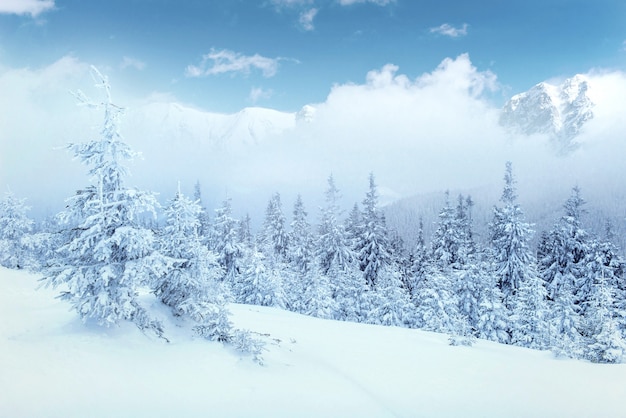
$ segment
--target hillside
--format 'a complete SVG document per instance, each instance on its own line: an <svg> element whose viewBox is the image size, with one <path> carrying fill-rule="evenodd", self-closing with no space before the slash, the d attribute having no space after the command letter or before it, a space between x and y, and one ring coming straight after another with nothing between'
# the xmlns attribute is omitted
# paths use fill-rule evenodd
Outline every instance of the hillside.
<svg viewBox="0 0 626 418"><path fill-rule="evenodd" d="M472 347L449 347L446 335L413 330L321 320L270 308L231 304L234 324L260 334L268 342L262 366L218 344L190 338L184 324L171 323L164 311L160 312L167 325L168 343L141 334L133 324L106 330L81 322L66 304L54 299L55 293L47 289L37 290L37 276L0 268L0 370L0 415L14 417L139 417L203 416L238 417L248 416L401 417L423 416L508 417L554 416L585 417L593 416L612 417L623 416L626 393L626 365L601 365L572 360L556 359L549 353L479 341ZM143 299L146 304L152 303L149 295ZM160 310L159 306L151 306L156 315Z"/></svg>

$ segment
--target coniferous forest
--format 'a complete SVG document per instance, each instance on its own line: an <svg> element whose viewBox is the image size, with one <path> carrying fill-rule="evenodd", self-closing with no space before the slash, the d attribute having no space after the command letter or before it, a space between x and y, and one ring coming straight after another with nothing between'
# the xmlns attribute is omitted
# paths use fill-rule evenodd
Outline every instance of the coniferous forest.
<svg viewBox="0 0 626 418"><path fill-rule="evenodd" d="M278 193L270 195L260 229L253 232L249 216L236 220L229 198L213 211L203 206L199 183L193 197L179 191L161 206L153 193L127 186L127 164L136 154L120 135L120 118L124 110L112 103L108 80L93 68L105 99L92 101L80 93L77 99L103 113L104 119L98 139L67 145L68 152L87 167L85 186L67 199L65 210L53 218L37 224L29 218L25 200L8 191L0 204L0 264L9 268L34 270L42 275L42 285L55 287L82 319L108 327L128 320L145 332L167 340L167 330L139 303L139 294L147 290L180 319L193 322L196 335L260 356L262 344L247 331L235 329L229 319L228 302L277 307L321 318L421 329L448 334L452 345L470 345L477 338L541 350L551 350L557 355L604 363L621 362L626 346L626 302L625 263L608 227L605 237L596 236L585 229L585 203L581 189L574 187L549 231L534 231L518 201L514 168L510 162L505 162L501 198L493 207L488 236L478 240L473 231L472 197L446 193L433 236L428 240L420 229L414 248L406 248L398 233L388 228L380 205L376 177L370 173L364 198L348 211L343 210L340 190L333 175L328 177L323 208L314 214L299 195L291 208ZM530 245L539 232L539 245Z"/></svg>

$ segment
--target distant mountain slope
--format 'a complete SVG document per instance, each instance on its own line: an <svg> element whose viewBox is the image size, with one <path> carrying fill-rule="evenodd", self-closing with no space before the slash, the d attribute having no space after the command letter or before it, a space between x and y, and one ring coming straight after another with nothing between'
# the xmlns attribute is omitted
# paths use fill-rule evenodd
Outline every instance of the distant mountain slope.
<svg viewBox="0 0 626 418"><path fill-rule="evenodd" d="M397 231L409 250L414 249L419 229L419 219L422 218L424 226L424 235L428 244L437 227L438 215L443 207L445 200L443 191L431 193L420 194L398 200L384 208L388 226ZM626 225L623 221L626 204L626 193L605 193L601 190L592 190L583 188L583 197L587 202L583 208L587 211L583 216L583 227L589 232L599 237L605 237L607 220L611 223L615 235L613 240L626 255ZM519 201L527 222L531 223L535 232L532 241L533 246L538 244L542 232L550 230L563 214L563 205L569 194L569 189L556 190L549 187L542 190L537 190L533 196L521 195ZM450 201L452 206L456 206L458 194L470 195L475 205L472 212L473 227L476 240L482 244L487 242L489 235L488 223L493 220L493 205L501 205L500 198L501 190L495 187L483 187L470 190L450 191Z"/></svg>
<svg viewBox="0 0 626 418"><path fill-rule="evenodd" d="M587 121L593 118L593 110L594 104L588 96L590 85L588 78L582 75L577 75L556 86L546 82L539 83L526 92L515 95L503 106L499 123L515 132L528 135L537 134L547 134L564 150L568 150L574 145L573 141L578 135Z"/></svg>
<svg viewBox="0 0 626 418"><path fill-rule="evenodd" d="M124 128L126 135L130 138L137 135L150 137L158 140L199 145L212 149L235 149L252 145L258 145L272 137L294 128L296 123L296 113L282 112L270 109L255 107L245 108L237 113L229 114L215 113L199 110L176 103L158 102L152 102L134 109L130 110L124 121Z"/></svg>

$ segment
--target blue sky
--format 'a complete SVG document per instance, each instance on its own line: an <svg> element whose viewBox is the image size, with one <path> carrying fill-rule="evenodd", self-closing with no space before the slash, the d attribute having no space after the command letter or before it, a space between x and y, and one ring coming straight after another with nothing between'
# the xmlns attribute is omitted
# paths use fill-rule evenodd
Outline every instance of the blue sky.
<svg viewBox="0 0 626 418"><path fill-rule="evenodd" d="M594 68L626 70L626 2L619 0L528 0L524 1L412 0L120 0L95 1L74 0L0 0L0 66L13 68L41 68L67 55L99 67L111 77L113 83L141 97L156 91L171 94L181 101L210 111L231 112L254 105L295 112L305 104L323 102L334 84L362 83L367 73L390 63L399 66L399 72L413 78L432 70L444 59L466 53L478 70L495 72L502 87L493 99L501 102L510 95L522 91L543 80L586 72Z"/></svg>

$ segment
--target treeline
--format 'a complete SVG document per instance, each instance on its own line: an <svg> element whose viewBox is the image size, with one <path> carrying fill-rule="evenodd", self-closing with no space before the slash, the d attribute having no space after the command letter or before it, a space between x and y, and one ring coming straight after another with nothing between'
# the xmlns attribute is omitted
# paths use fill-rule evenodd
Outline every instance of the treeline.
<svg viewBox="0 0 626 418"><path fill-rule="evenodd" d="M340 207L340 193L331 175L317 225L312 225L301 197L293 205L291 225L287 225L280 194L271 196L260 231L253 235L249 217L234 219L230 200L225 200L212 217L203 206L198 186L193 200L178 191L163 210L162 223L146 222L146 212L156 219L159 206L152 193L126 187L124 162L134 155L119 133L118 120L122 110L111 102L107 80L98 73L106 92L104 127L99 140L67 147L76 157L87 165L92 183L67 200L68 206L55 221L34 230L23 201L8 193L0 206L0 263L11 268L29 268L44 273L43 284L61 288L61 298L69 302L83 319L92 319L107 327L125 320L165 338L166 332L138 300L138 289L147 288L178 317L194 322L197 335L235 345L244 351L260 353L260 344L245 331L232 329L227 308L227 301L278 307L322 318L425 329L449 334L451 344L471 344L475 337L537 349L552 349L556 354L602 362L621 362L625 347L626 305L625 263L610 238L592 237L583 226L584 204L579 188L574 188L552 230L543 232L537 252L530 247L533 231L518 203L511 163L506 164L502 197L493 210L487 242L478 243L473 233L472 198L460 196L453 203L447 193L432 240L427 244L420 230L415 248L406 249L395 232L389 230L378 204L378 193L374 175L369 176L369 186L364 199L345 216Z"/></svg>

